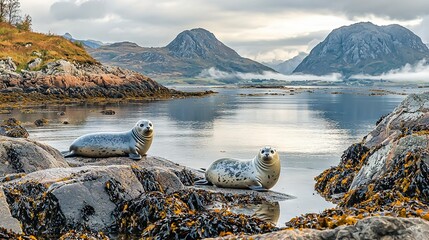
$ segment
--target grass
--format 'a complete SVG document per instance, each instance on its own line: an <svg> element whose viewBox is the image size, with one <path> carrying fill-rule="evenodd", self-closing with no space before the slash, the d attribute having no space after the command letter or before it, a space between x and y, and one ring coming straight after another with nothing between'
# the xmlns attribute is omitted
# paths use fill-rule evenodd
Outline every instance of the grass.
<svg viewBox="0 0 429 240"><path fill-rule="evenodd" d="M4 59L8 57L12 57L12 59L15 63L17 65L18 71L27 67L27 63L34 59L40 57L43 61L41 67L45 66L47 63L62 59L73 62L80 63L98 63L95 59L91 57L81 45L73 43L63 37L26 31L21 31L14 27L6 23L0 23L0 59Z"/></svg>

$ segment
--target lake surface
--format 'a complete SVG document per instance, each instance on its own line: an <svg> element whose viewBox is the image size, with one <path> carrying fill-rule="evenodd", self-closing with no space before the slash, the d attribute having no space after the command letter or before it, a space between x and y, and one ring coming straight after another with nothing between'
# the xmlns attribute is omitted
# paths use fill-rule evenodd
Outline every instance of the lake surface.
<svg viewBox="0 0 429 240"><path fill-rule="evenodd" d="M344 150L353 143L357 142L375 126L375 122L383 115L393 110L406 96L393 94L372 97L368 88L318 88L293 91L281 89L210 88L220 93L208 97L146 102L131 104L111 104L102 106L92 105L49 107L38 110L34 113L23 113L19 110L13 110L13 116L26 124L31 138L48 144L62 151L66 151L74 139L84 134L103 131L128 131L140 119L150 119L155 125L155 138L148 154L160 156L181 164L195 168L205 168L216 159L227 157L246 159L252 159L261 147L269 145L277 148L280 154L282 169L279 181L273 190L293 195L298 198L279 203L280 213L278 225L283 226L286 221L295 216L310 212L319 212L334 205L321 198L314 190L314 177L331 166L337 165ZM42 117L49 119L51 123L44 127L35 127L31 122ZM108 116L99 113L104 109L113 109L117 115ZM421 90L396 88L395 92L408 93ZM209 88L191 88L191 90L204 90ZM62 117L57 113L62 111L66 113ZM61 123L68 120L68 126ZM1 114L1 118L10 117Z"/></svg>

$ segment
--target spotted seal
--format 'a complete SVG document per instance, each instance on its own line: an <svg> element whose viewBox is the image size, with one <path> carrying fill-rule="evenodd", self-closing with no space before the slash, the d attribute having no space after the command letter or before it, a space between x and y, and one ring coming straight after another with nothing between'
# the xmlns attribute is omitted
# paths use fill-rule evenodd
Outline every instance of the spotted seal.
<svg viewBox="0 0 429 240"><path fill-rule="evenodd" d="M212 163L205 172L205 180L196 181L196 185L212 184L219 187L230 188L248 188L259 191L266 191L274 186L278 181L281 169L279 156L276 150L270 147L263 147L253 159L245 161L236 159L228 158L219 159Z"/></svg>
<svg viewBox="0 0 429 240"><path fill-rule="evenodd" d="M127 156L134 160L140 160L146 153L151 145L154 134L152 121L147 120L139 120L130 131L113 133L96 133L84 135L74 140L69 149L68 153L64 154L64 157L82 156L87 157L102 157Z"/></svg>

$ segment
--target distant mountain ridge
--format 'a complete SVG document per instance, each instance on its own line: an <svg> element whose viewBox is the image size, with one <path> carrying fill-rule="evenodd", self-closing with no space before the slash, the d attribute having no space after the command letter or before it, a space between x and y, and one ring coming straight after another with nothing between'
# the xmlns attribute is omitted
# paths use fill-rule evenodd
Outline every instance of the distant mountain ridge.
<svg viewBox="0 0 429 240"><path fill-rule="evenodd" d="M81 43L84 47L95 49L107 44L100 41L92 40L82 40L74 39L70 33L66 33L61 37L63 37L73 42L77 42Z"/></svg>
<svg viewBox="0 0 429 240"><path fill-rule="evenodd" d="M278 61L270 63L263 63L266 65L283 74L291 74L296 68L303 60L308 54L304 52L300 52L299 54L292 58L285 61L283 61L279 63Z"/></svg>
<svg viewBox="0 0 429 240"><path fill-rule="evenodd" d="M413 64L425 58L429 60L429 50L419 37L409 30L401 26L396 24L384 26L378 26L368 22L363 22L348 26L344 26L334 30L327 36L325 40L312 49L310 53L297 67L293 73L301 73L319 75L323 75L333 73L340 73L347 78L354 74L361 74L378 75L393 69L397 69L408 63Z"/></svg>
<svg viewBox="0 0 429 240"><path fill-rule="evenodd" d="M201 28L196 29L188 30L182 32L172 41L167 46L154 48L141 47L134 43L128 42L124 42L116 43L95 49L88 49L88 52L96 59L103 63L125 67L148 75L154 77L194 77L199 75L204 69L215 68L221 71L226 72L261 73L265 71L274 71L274 70L255 61L242 57L235 51L225 45L215 37L213 33Z"/></svg>

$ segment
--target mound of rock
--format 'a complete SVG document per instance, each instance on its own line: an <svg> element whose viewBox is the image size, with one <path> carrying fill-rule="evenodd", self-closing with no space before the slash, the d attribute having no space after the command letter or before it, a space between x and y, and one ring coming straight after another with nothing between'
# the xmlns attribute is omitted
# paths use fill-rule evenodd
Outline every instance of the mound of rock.
<svg viewBox="0 0 429 240"><path fill-rule="evenodd" d="M139 73L129 70L117 67L91 63L74 63L63 60L59 60L50 63L39 71L22 70L18 73L10 58L6 60L0 60L0 99L2 103L26 102L34 104L38 101L49 100L66 100L73 101L102 98L106 99L157 99L187 96L198 96L202 93L185 93L169 89L159 84L153 80Z"/></svg>
<svg viewBox="0 0 429 240"><path fill-rule="evenodd" d="M12 138L0 136L0 182L12 177L12 174L29 173L45 169L61 167L67 167L70 165L67 164L59 151L47 145L27 139L19 138ZM7 175L11 173L11 176Z"/></svg>
<svg viewBox="0 0 429 240"><path fill-rule="evenodd" d="M30 135L24 127L22 127L20 122L14 118L10 118L8 119L3 121L3 122L0 126L0 135L16 138L26 138Z"/></svg>
<svg viewBox="0 0 429 240"><path fill-rule="evenodd" d="M183 238L196 239L206 237L214 237L233 234L258 234L278 230L274 224L255 217L234 213L227 208L250 204L258 204L291 198L287 195L273 192L263 193L255 193L249 190L227 190L215 188L193 188L194 180L202 177L202 173L196 170L184 167L162 158L146 157L140 161L134 161L125 157L103 158L68 158L68 164L58 151L47 146L27 139L17 139L0 137L0 152L4 151L0 166L0 235L25 238L31 235L43 238L51 238L76 239L80 236L98 236L106 240L104 235L91 234L102 232L115 235L121 234L145 237L168 238ZM13 230L1 232L1 227Z"/></svg>
<svg viewBox="0 0 429 240"><path fill-rule="evenodd" d="M337 203L339 208L326 210L320 214L310 214L292 219L287 225L293 227L332 228L345 224L353 224L359 219L372 215L387 215L403 217L420 217L429 221L429 106L429 93L408 96L393 112L381 119L375 129L363 138L362 142L353 145L344 152L339 165L326 170L316 178L316 190L324 197Z"/></svg>

